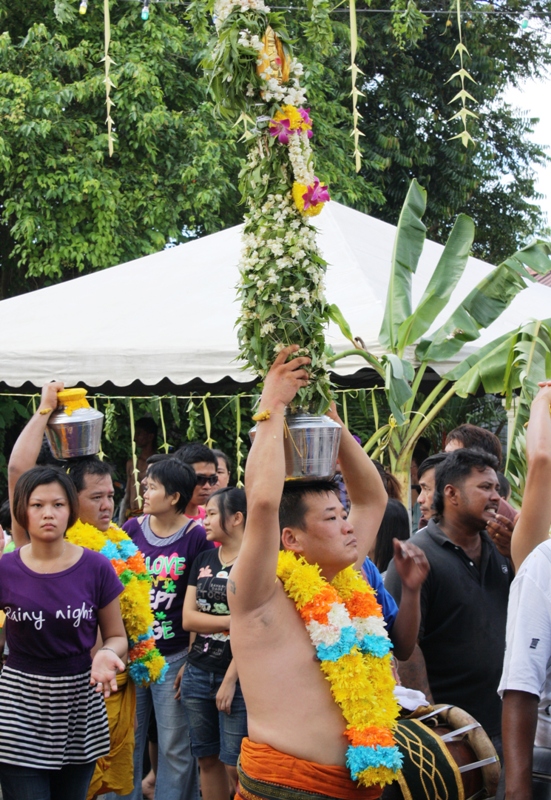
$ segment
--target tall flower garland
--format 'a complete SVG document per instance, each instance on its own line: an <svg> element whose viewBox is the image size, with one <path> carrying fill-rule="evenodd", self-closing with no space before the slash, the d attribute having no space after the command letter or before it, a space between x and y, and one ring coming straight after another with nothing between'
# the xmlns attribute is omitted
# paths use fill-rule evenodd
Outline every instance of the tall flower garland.
<svg viewBox="0 0 551 800"><path fill-rule="evenodd" d="M164 658L156 647L152 628L154 620L149 601L151 583L142 554L126 533L112 522L106 533L89 524L78 520L67 532L66 537L70 543L101 553L109 559L124 587L120 600L122 617L129 641L128 668L129 675L136 685L145 686L153 682L163 682L168 666Z"/></svg>
<svg viewBox="0 0 551 800"><path fill-rule="evenodd" d="M277 573L282 582L286 593L293 600L310 636L320 662L320 667L330 684L333 697L341 709L347 724L345 735L349 741L346 758L352 778L365 787L393 782L402 764L402 757L395 743L392 732L398 713L398 705L394 697L394 682L390 666L390 650L392 646L387 634L380 606L376 602L374 591L352 567L342 570L330 584L322 577L318 566L310 564L290 552L280 552Z"/></svg>
<svg viewBox="0 0 551 800"><path fill-rule="evenodd" d="M311 383L297 395L294 405L320 414L328 408L331 398L325 351L324 328L329 318L329 308L324 297L324 279L327 265L316 244L316 230L309 219L318 215L329 198L328 189L315 173L311 142L315 134L315 119L307 105L306 88L301 84L305 69L293 56L282 14L273 13L263 0L216 0L212 6L217 33L203 62L218 109L223 116L237 118L245 125L249 150L247 161L240 175L240 189L247 204L238 290L242 309L238 324L240 355L260 376L264 376L280 348L293 342L302 346L297 355L306 354L311 358Z"/></svg>

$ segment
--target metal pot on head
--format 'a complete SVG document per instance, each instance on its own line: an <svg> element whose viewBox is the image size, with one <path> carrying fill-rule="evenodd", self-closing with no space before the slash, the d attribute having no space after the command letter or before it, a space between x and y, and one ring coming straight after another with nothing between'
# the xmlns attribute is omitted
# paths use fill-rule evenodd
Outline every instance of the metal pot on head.
<svg viewBox="0 0 551 800"><path fill-rule="evenodd" d="M317 416L301 411L297 413L291 413L287 409L285 417L285 433L284 440L286 475L286 480L302 480L307 481L332 479L337 471L337 462L341 433L341 427L327 416ZM250 441L254 441L256 426L250 430Z"/></svg>
<svg viewBox="0 0 551 800"><path fill-rule="evenodd" d="M74 388L58 392L58 407L51 415L46 429L46 433L51 450L55 458L62 460L97 454L100 450L100 444L104 415L90 406L86 398L86 389Z"/></svg>

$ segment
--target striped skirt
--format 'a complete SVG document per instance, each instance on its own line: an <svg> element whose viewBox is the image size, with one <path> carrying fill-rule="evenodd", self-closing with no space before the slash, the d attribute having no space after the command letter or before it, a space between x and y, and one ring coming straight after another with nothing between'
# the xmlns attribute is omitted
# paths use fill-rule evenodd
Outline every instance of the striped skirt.
<svg viewBox="0 0 551 800"><path fill-rule="evenodd" d="M109 752L110 746L108 723L104 698L90 686L90 671L77 675L58 677L28 674L5 666L0 676L0 762L45 769L59 769L66 764L80 764L94 761Z"/></svg>

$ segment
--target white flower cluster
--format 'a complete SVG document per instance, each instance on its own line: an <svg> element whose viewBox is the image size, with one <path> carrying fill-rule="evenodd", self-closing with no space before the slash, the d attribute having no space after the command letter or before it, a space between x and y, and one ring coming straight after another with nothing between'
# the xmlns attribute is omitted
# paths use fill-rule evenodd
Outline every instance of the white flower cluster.
<svg viewBox="0 0 551 800"><path fill-rule="evenodd" d="M275 70L269 65L265 65L260 77L266 82L266 88L261 91L262 98L267 102L274 101L296 106L304 105L307 101L306 90L300 86L300 78L304 73L304 67L298 60L292 59L290 63L290 84L284 84L280 83L277 77L277 70ZM263 66L268 58L267 53L257 60L257 66Z"/></svg>
<svg viewBox="0 0 551 800"><path fill-rule="evenodd" d="M260 11L266 13L270 13L270 8L261 0L219 0L215 3L213 15L217 31L233 10L238 10L242 12L246 12L251 10Z"/></svg>
<svg viewBox="0 0 551 800"><path fill-rule="evenodd" d="M313 184L314 180L313 160L311 147L307 132L303 131L294 135L289 138L288 151L289 159L292 165L295 181L307 186Z"/></svg>
<svg viewBox="0 0 551 800"><path fill-rule="evenodd" d="M260 52L263 48L263 44L258 35L251 35L251 33L248 29L244 29L239 32L239 38L237 43L239 47L240 46L250 49L254 49Z"/></svg>
<svg viewBox="0 0 551 800"><path fill-rule="evenodd" d="M247 350L253 336L272 339L274 353L279 352L284 342L299 341L305 334L297 320L299 313L321 317L321 306L325 303L324 290L324 267L311 256L321 257L316 242L316 230L297 210L290 194L269 194L260 207L252 207L246 219L240 268L241 278L239 286L242 302L239 337L244 356L250 359L251 355ZM325 365L325 357L320 352L317 359L318 366Z"/></svg>

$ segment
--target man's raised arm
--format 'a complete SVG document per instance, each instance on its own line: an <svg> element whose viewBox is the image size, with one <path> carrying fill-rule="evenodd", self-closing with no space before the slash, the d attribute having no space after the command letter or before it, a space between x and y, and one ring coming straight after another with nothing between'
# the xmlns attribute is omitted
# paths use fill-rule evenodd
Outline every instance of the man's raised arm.
<svg viewBox="0 0 551 800"><path fill-rule="evenodd" d="M354 528L354 532L358 543L358 560L354 567L359 570L373 545L386 508L388 497L380 476L377 470L366 453L348 430L338 415L334 404L326 414L341 426L342 432L339 453L339 463L351 504L349 519Z"/></svg>
<svg viewBox="0 0 551 800"><path fill-rule="evenodd" d="M540 389L532 404L526 440L526 450L528 469L521 515L514 529L511 542L511 553L513 562L517 573L524 560L534 548L548 539L551 520L551 494L549 490L551 477L551 380L540 385Z"/></svg>
<svg viewBox="0 0 551 800"><path fill-rule="evenodd" d="M231 614L257 610L270 600L274 593L280 540L279 511L285 476L284 435L284 409L294 398L298 390L308 384L308 373L303 367L311 362L309 358L299 357L287 362L287 358L298 350L298 346L294 345L281 350L266 377L258 411L255 417L257 424L254 442L247 460L245 475L245 485L247 497L247 519L242 547L229 581L229 598Z"/></svg>
<svg viewBox="0 0 551 800"><path fill-rule="evenodd" d="M64 384L60 382L50 382L43 387L41 400L38 410L29 421L17 440L11 453L8 465L8 486L10 507L13 507L13 499L15 486L20 476L25 472L35 466L41 448L46 427L51 414L57 406L57 392L63 390ZM19 547L29 542L26 532L16 521L12 514L12 534L15 545Z"/></svg>

